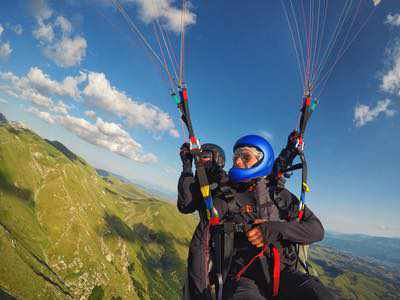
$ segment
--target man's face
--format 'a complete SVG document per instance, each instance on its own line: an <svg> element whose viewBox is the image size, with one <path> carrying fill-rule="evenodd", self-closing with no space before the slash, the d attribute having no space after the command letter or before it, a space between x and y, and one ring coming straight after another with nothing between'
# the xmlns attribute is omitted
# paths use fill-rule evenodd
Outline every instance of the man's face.
<svg viewBox="0 0 400 300"><path fill-rule="evenodd" d="M255 153L249 149L245 148L239 148L235 151L234 155L233 160L234 167L240 168L241 169L250 168L254 166L258 161L257 157Z"/></svg>
<svg viewBox="0 0 400 300"><path fill-rule="evenodd" d="M210 168L212 166L213 162L213 153L211 151L205 150L203 151L202 151L200 155L200 159L203 163L204 166Z"/></svg>

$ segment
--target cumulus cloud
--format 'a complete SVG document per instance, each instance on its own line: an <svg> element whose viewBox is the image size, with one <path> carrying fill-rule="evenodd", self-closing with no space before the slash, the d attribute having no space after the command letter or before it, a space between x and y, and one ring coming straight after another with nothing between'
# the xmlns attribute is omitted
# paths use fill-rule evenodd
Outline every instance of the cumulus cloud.
<svg viewBox="0 0 400 300"><path fill-rule="evenodd" d="M25 76L18 77L11 72L0 72L0 79L7 84L0 84L0 90L11 96L33 102L36 105L47 108L48 110L62 114L67 114L70 109L64 102L55 103L51 97L56 96L71 98L78 101L84 97L85 103L88 107L99 108L124 120L126 125L130 127L142 127L156 134L167 132L173 137L179 137L179 134L171 117L157 107L148 103L141 103L133 100L125 94L112 85L103 73L90 72L88 73L81 72L76 76L68 76L61 81L54 80L47 74L37 67L31 67ZM93 120L97 120L95 111L87 111L85 114ZM86 83L81 92L80 85Z"/></svg>
<svg viewBox="0 0 400 300"><path fill-rule="evenodd" d="M0 44L0 58L5 59L9 57L12 52L12 50L11 46L9 42L5 42L5 43Z"/></svg>
<svg viewBox="0 0 400 300"><path fill-rule="evenodd" d="M91 144L99 146L119 155L140 163L153 163L157 162L157 157L151 153L143 153L142 145L134 140L129 133L122 129L121 125L114 123L104 121L98 117L95 123L91 123L84 119L75 117L67 114L63 115L53 115L48 112L39 110L36 108L32 107L25 110L50 124L59 124L69 131L75 134L82 139Z"/></svg>
<svg viewBox="0 0 400 300"><path fill-rule="evenodd" d="M386 19L385 23L393 26L400 26L400 14L393 14L395 15L389 14Z"/></svg>
<svg viewBox="0 0 400 300"><path fill-rule="evenodd" d="M46 0L34 0L30 2L30 3L33 13L37 20L46 20L50 18L53 14L53 12L48 6Z"/></svg>
<svg viewBox="0 0 400 300"><path fill-rule="evenodd" d="M23 29L21 25L19 24L12 26L11 28L14 32L15 33L18 35L21 35L23 33Z"/></svg>
<svg viewBox="0 0 400 300"><path fill-rule="evenodd" d="M50 124L54 124L55 122L55 120L50 113L43 111L41 111L34 107L29 107L31 108L26 109L26 111L31 113Z"/></svg>
<svg viewBox="0 0 400 300"><path fill-rule="evenodd" d="M395 109L390 109L391 104L391 100L386 99L384 100L378 101L375 107L370 106L361 104L357 104L354 111L354 117L353 121L354 121L356 127L361 127L370 122L374 121L378 116L382 114L388 117L393 117L396 113Z"/></svg>
<svg viewBox="0 0 400 300"><path fill-rule="evenodd" d="M86 52L87 44L86 39L80 36L77 36L72 38L68 37L64 37L57 42L44 48L44 52L45 56L52 60L59 66L64 68L79 65L86 56Z"/></svg>
<svg viewBox="0 0 400 300"><path fill-rule="evenodd" d="M79 85L86 80L87 76L85 73L81 73L75 77L69 76L67 77L61 82L56 81L51 79L49 75L45 74L42 70L33 66L25 76L19 77L10 72L0 72L0 79L8 83L6 84L0 85L0 90L16 98L30 101L39 106L44 107L56 112L66 113L70 108L61 101L55 104L51 97L53 95L70 97L76 100L80 99Z"/></svg>
<svg viewBox="0 0 400 300"><path fill-rule="evenodd" d="M182 9L175 7L172 0L155 0L151 1L145 0L125 0L128 2L135 3L139 8L139 14L142 20L147 23L151 22L158 19L164 24L166 28L177 33L180 32L182 24L184 28L185 28L196 23L196 15L192 12L188 10L182 15Z"/></svg>
<svg viewBox="0 0 400 300"><path fill-rule="evenodd" d="M89 72L88 77L88 85L84 88L83 93L89 105L98 107L108 112L123 118L129 126L142 126L145 128L154 132L163 132L167 131L171 136L176 137L179 135L171 118L168 114L162 111L157 107L148 103L139 103L133 100L124 93L120 91L109 82L104 73Z"/></svg>
<svg viewBox="0 0 400 300"><path fill-rule="evenodd" d="M59 66L64 68L71 67L78 65L82 62L86 55L87 42L85 38L79 35L72 36L73 28L71 22L63 16L58 16L53 22L52 19L53 12L47 7L46 1L38 1L36 12L35 14L37 21L37 26L32 35L38 40L45 56L51 60ZM58 28L61 30L54 30Z"/></svg>
<svg viewBox="0 0 400 300"><path fill-rule="evenodd" d="M58 103L53 105L50 109L52 111L59 114L68 114L70 107L63 102L64 101L59 101Z"/></svg>
<svg viewBox="0 0 400 300"><path fill-rule="evenodd" d="M44 21L40 20L39 19L37 29L33 31L33 36L43 44L47 43L51 43L54 39L54 32L53 28L51 24L45 24Z"/></svg>
<svg viewBox="0 0 400 300"><path fill-rule="evenodd" d="M67 77L61 82L56 81L51 79L49 75L45 74L42 70L33 66L25 76L19 77L10 72L0 72L0 79L7 84L0 84L0 90L11 96L16 98L30 101L36 105L49 109L51 111L62 114L67 114L70 108L70 107L60 100L56 104L51 97L53 95L70 97L75 99L79 99L80 93L78 85L87 79L86 74L82 73L75 77L69 76Z"/></svg>
<svg viewBox="0 0 400 300"><path fill-rule="evenodd" d="M380 4L381 0L372 0L373 4L376 6Z"/></svg>
<svg viewBox="0 0 400 300"><path fill-rule="evenodd" d="M40 93L36 90L30 86L28 78L23 77L19 78L19 77L10 72L0 72L0 78L5 81L9 83L5 85L0 85L0 90L11 96L21 99L30 101L35 104L43 107L50 108L53 106L53 102L51 98L44 95Z"/></svg>
<svg viewBox="0 0 400 300"><path fill-rule="evenodd" d="M0 24L0 37L4 31L4 27Z"/></svg>
<svg viewBox="0 0 400 300"><path fill-rule="evenodd" d="M390 57L389 59L391 67L389 69L382 77L381 88L384 92L386 92L400 95L400 46L398 42L397 44L394 48L390 50Z"/></svg>
<svg viewBox="0 0 400 300"><path fill-rule="evenodd" d="M90 118L95 121L97 120L97 116L95 112L91 110L89 111L85 111L85 115L89 117Z"/></svg>
<svg viewBox="0 0 400 300"><path fill-rule="evenodd" d="M55 25L59 27L62 31L62 33L66 34L70 34L72 31L72 25L69 20L62 16L58 16L55 22Z"/></svg>
<svg viewBox="0 0 400 300"><path fill-rule="evenodd" d="M54 94L60 96L68 96L76 100L80 99L80 95L79 84L80 84L87 80L87 74L82 72L77 76L73 77L68 75L61 83L51 79L49 75L45 74L42 70L36 67L32 67L28 73L26 77L29 81L30 85L39 91L46 94Z"/></svg>

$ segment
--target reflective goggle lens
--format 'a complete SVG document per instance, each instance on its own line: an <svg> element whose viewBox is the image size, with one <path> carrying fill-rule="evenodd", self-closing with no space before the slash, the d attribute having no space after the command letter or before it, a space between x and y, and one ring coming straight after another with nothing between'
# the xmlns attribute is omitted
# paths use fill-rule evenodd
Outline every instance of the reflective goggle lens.
<svg viewBox="0 0 400 300"><path fill-rule="evenodd" d="M253 154L247 150L244 150L240 148L236 150L234 154L234 160L237 160L239 158L245 163L247 163L251 161L254 157L254 154Z"/></svg>

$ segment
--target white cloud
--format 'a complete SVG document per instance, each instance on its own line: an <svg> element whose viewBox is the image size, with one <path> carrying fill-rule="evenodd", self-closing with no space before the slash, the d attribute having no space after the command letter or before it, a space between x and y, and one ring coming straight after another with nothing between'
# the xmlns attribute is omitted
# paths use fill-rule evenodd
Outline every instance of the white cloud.
<svg viewBox="0 0 400 300"><path fill-rule="evenodd" d="M8 83L6 84L0 85L0 90L13 97L29 101L39 106L44 107L51 110L55 112L64 113L68 112L69 107L60 101L55 105L51 97L39 88L41 81L32 81L32 78L38 79L33 76L38 69L32 68L26 77L19 77L10 72L0 72L0 79ZM47 78L52 84L56 85L56 83ZM49 89L54 87L50 85L50 86L45 87ZM42 82L42 87L46 86ZM30 72L33 70L35 72Z"/></svg>
<svg viewBox="0 0 400 300"><path fill-rule="evenodd" d="M56 113L63 114L65 115L69 113L70 107L63 102L61 101L59 101L59 102L51 107L50 110Z"/></svg>
<svg viewBox="0 0 400 300"><path fill-rule="evenodd" d="M0 58L5 59L9 57L12 52L13 51L9 42L4 42L6 43L0 44Z"/></svg>
<svg viewBox="0 0 400 300"><path fill-rule="evenodd" d="M72 25L69 20L62 16L58 16L55 22L55 25L60 27L63 33L66 34L70 34L72 31Z"/></svg>
<svg viewBox="0 0 400 300"><path fill-rule="evenodd" d="M100 146L109 150L117 154L128 158L134 161L142 163L153 163L157 161L157 157L153 153L142 154L142 146L130 137L128 133L121 128L118 124L105 122L99 118L95 124L91 124L86 120L66 115L68 116L60 116L57 118L57 122L70 131L74 133L84 140L92 144Z"/></svg>
<svg viewBox="0 0 400 300"><path fill-rule="evenodd" d="M0 24L0 37L4 31L4 27Z"/></svg>
<svg viewBox="0 0 400 300"><path fill-rule="evenodd" d="M92 107L99 108L122 119L127 126L132 127L136 126L143 127L156 135L161 134L166 132L173 137L178 138L179 134L172 119L168 113L164 112L157 107L148 103L140 103L131 99L123 92L119 91L116 87L112 86L104 74L92 72L86 73L81 72L76 76L68 76L61 81L54 80L47 74L37 67L31 67L25 76L19 77L10 72L0 72L0 91L16 98L30 101L53 112L66 115L72 108L61 101L55 102L51 97L56 96L71 98L78 101L83 97L87 106ZM84 113L93 120L98 121L95 111L88 111ZM84 82L87 82L81 93L80 86Z"/></svg>
<svg viewBox="0 0 400 300"><path fill-rule="evenodd" d="M25 110L30 112L50 124L59 124L69 131L75 134L82 139L91 144L99 146L119 155L140 163L153 163L157 162L157 158L154 154L150 153L143 154L142 145L135 141L119 124L106 122L100 118L93 124L84 119L75 117L67 114L65 115L52 115L48 112L39 110L33 107L31 107Z"/></svg>
<svg viewBox="0 0 400 300"><path fill-rule="evenodd" d="M383 114L387 116L387 117L391 117L395 115L396 111L393 109L388 108L391 104L391 100L387 99L384 100L378 101L375 107L371 107L366 105L358 104L355 108L354 113L354 117L353 121L354 121L356 127L361 127L365 125L366 123L374 121L379 115Z"/></svg>
<svg viewBox="0 0 400 300"><path fill-rule="evenodd" d="M46 0L34 0L29 4L31 4L33 11L34 16L39 20L46 20L50 18L53 14L53 12L48 6L46 2Z"/></svg>
<svg viewBox="0 0 400 300"><path fill-rule="evenodd" d="M59 96L68 96L76 100L80 99L79 83L80 84L87 80L87 75L81 71L78 76L74 77L68 76L64 79L62 83L52 80L49 75L45 74L42 70L36 67L32 67L28 73L26 77L29 81L30 85L39 91L46 94L55 94Z"/></svg>
<svg viewBox="0 0 400 300"><path fill-rule="evenodd" d="M145 128L154 132L168 132L175 137L179 136L174 124L170 116L155 106L147 103L139 103L133 100L123 92L117 90L117 88L111 85L104 73L90 72L88 76L88 85L84 88L83 93L89 105L101 108L102 109L125 119L125 120L129 126L142 126Z"/></svg>
<svg viewBox="0 0 400 300"><path fill-rule="evenodd" d="M188 9L186 13L182 14L182 10L174 6L171 0L126 0L126 2L132 2L137 4L139 8L139 14L142 20L147 23L151 22L158 19L164 24L166 28L177 33L180 32L182 24L184 28L185 28L196 23L196 15Z"/></svg>
<svg viewBox="0 0 400 300"><path fill-rule="evenodd" d="M8 101L2 98L0 98L0 103L7 104L8 104Z"/></svg>
<svg viewBox="0 0 400 300"><path fill-rule="evenodd" d="M372 0L374 5L376 6L380 4L381 0Z"/></svg>
<svg viewBox="0 0 400 300"><path fill-rule="evenodd" d="M97 120L97 116L95 112L91 110L89 111L85 111L85 115L89 117L90 118L95 121Z"/></svg>
<svg viewBox="0 0 400 300"><path fill-rule="evenodd" d="M19 77L10 72L0 72L0 79L8 83L5 85L0 85L0 90L11 96L21 99L27 100L32 102L39 106L44 107L53 111L66 114L70 108L60 101L56 105L52 99L51 95L71 97L76 100L80 99L79 85L87 79L87 75L81 72L77 77L67 76L62 82L58 82L52 79L40 69L33 66L25 76Z"/></svg>
<svg viewBox="0 0 400 300"><path fill-rule="evenodd" d="M33 36L38 40L43 43L51 43L54 39L54 31L52 26L50 23L46 24L41 20L39 20L37 29L33 31Z"/></svg>
<svg viewBox="0 0 400 300"><path fill-rule="evenodd" d="M50 113L44 111L40 111L36 108L32 107L29 108L25 110L35 115L41 119L42 119L48 123L50 124L54 124L55 123L55 119L52 117Z"/></svg>
<svg viewBox="0 0 400 300"><path fill-rule="evenodd" d="M73 36L72 35L73 28L71 22L63 16L58 16L53 23L51 17L53 13L47 6L46 1L38 1L38 9L36 9L37 27L33 32L33 36L38 40L45 56L51 60L59 66L64 68L71 67L78 65L82 62L86 55L87 42L85 38L79 35ZM60 30L55 30L55 28L60 28Z"/></svg>
<svg viewBox="0 0 400 300"><path fill-rule="evenodd" d="M86 39L80 36L77 36L73 38L68 37L64 37L59 41L53 44L48 46L44 49L44 53L47 57L55 62L59 66L64 68L79 65L86 56L86 52L87 44Z"/></svg>
<svg viewBox="0 0 400 300"><path fill-rule="evenodd" d="M398 42L394 48L390 50L391 56L389 59L392 63L391 67L387 73L382 76L381 89L385 92L400 95L400 44L399 46Z"/></svg>
<svg viewBox="0 0 400 300"><path fill-rule="evenodd" d="M170 129L169 132L170 135L175 138L179 138L180 136L180 135L177 129L173 128L174 129Z"/></svg>
<svg viewBox="0 0 400 300"><path fill-rule="evenodd" d="M10 28L18 35L21 35L23 33L23 29L21 25L19 24L15 25Z"/></svg>
<svg viewBox="0 0 400 300"><path fill-rule="evenodd" d="M6 85L0 85L0 91L2 91L13 97L30 101L37 105L44 107L49 108L53 106L53 102L51 98L44 95L40 93L36 90L30 86L29 81L25 76L20 78L16 76L10 72L0 72L0 78L5 81L10 82Z"/></svg>
<svg viewBox="0 0 400 300"><path fill-rule="evenodd" d="M395 15L389 14L386 19L385 23L393 26L400 26L400 14L393 14Z"/></svg>

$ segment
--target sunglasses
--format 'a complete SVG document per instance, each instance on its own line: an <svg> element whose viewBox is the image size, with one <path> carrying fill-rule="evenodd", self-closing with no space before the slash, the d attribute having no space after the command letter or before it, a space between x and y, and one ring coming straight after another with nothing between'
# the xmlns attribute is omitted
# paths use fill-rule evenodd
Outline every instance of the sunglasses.
<svg viewBox="0 0 400 300"><path fill-rule="evenodd" d="M205 161L212 160L213 156L213 153L212 152L207 150L203 150L200 154L200 159Z"/></svg>
<svg viewBox="0 0 400 300"><path fill-rule="evenodd" d="M236 150L234 154L233 159L235 162L239 157L244 163L248 163L255 158L255 155L249 151L248 150L244 150L240 148Z"/></svg>

